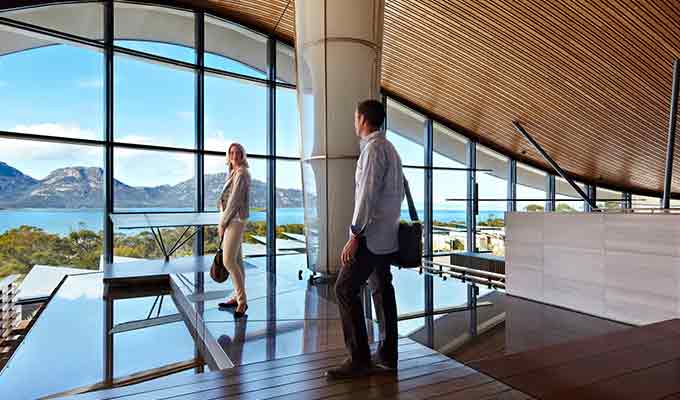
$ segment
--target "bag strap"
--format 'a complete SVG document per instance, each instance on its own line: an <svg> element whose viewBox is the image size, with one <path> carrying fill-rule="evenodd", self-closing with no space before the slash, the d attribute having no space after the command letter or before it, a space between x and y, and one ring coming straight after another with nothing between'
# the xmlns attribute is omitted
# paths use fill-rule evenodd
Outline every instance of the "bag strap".
<svg viewBox="0 0 680 400"><path fill-rule="evenodd" d="M219 245L218 250L221 250L222 249L222 245L224 237L226 234L226 232L224 232L221 237L220 240L220 241Z"/></svg>
<svg viewBox="0 0 680 400"><path fill-rule="evenodd" d="M404 177L404 187L408 205L410 217L412 221L419 221L418 215L411 194L409 185L407 180L405 176Z"/></svg>

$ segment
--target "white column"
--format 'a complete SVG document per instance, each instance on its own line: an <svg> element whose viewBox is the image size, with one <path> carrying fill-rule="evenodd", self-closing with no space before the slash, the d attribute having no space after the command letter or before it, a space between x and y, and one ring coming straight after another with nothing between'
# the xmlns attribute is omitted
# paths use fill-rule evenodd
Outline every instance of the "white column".
<svg viewBox="0 0 680 400"><path fill-rule="evenodd" d="M296 0L296 40L298 87L298 99L301 122L301 152L305 215L309 268L322 274L336 274L338 269L341 250L348 237L354 203L354 172L359 152L358 139L354 133L354 112L358 101L379 98L384 0Z"/></svg>

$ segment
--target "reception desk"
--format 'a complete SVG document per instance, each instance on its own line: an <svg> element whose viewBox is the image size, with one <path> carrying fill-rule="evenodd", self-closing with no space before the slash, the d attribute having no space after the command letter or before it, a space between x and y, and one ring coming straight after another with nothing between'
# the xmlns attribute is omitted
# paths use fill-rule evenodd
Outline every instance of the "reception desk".
<svg viewBox="0 0 680 400"><path fill-rule="evenodd" d="M509 294L632 324L646 324L680 316L680 214L570 213L507 213L506 218L506 285Z"/></svg>

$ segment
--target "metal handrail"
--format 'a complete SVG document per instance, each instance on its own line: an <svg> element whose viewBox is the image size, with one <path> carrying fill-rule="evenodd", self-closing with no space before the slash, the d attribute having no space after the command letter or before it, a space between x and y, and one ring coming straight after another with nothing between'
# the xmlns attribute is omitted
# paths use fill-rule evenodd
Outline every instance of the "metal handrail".
<svg viewBox="0 0 680 400"><path fill-rule="evenodd" d="M680 214L680 208L671 208L667 209L661 208L630 208L608 209L602 209L598 209L598 212L610 214L630 214L634 213L645 214Z"/></svg>
<svg viewBox="0 0 680 400"><path fill-rule="evenodd" d="M426 264L430 264L439 267L446 268L454 272L458 272L485 278L505 279L505 275L488 271L473 268L458 266L450 264L438 262L427 260L422 260Z"/></svg>
<svg viewBox="0 0 680 400"><path fill-rule="evenodd" d="M505 289L505 275L469 268L457 266L449 264L439 263L427 260L423 260L424 264L420 269L425 273L432 276L437 276L445 279L448 278L458 279L464 282L483 285L491 287Z"/></svg>
<svg viewBox="0 0 680 400"><path fill-rule="evenodd" d="M0 281L0 342L10 334L14 325L15 315L14 315L16 311L14 306L14 302L18 287L17 284L20 277L19 275L10 275Z"/></svg>

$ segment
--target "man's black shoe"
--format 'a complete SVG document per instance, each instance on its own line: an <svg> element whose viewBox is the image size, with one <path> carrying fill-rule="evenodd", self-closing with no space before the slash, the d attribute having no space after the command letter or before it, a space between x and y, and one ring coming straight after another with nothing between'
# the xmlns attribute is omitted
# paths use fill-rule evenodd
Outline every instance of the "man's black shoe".
<svg viewBox="0 0 680 400"><path fill-rule="evenodd" d="M353 364L351 359L346 359L343 363L336 367L331 369L327 370L325 374L327 378L332 379L347 379L370 375L373 371L373 368L371 364L369 364L362 366L358 366Z"/></svg>
<svg viewBox="0 0 680 400"><path fill-rule="evenodd" d="M384 360L376 353L371 356L371 361L373 368L376 372L393 373L397 373L397 362L388 362Z"/></svg>

